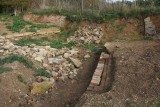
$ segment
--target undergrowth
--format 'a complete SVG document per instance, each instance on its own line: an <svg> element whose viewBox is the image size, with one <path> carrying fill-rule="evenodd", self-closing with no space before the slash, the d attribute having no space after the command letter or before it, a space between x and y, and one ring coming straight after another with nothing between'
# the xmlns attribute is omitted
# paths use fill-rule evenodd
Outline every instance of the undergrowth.
<svg viewBox="0 0 160 107"><path fill-rule="evenodd" d="M75 41L66 42L68 37L74 34L74 32L78 29L79 23L77 23L73 29L68 29L70 30L66 31L62 29L61 32L62 33L60 33L56 36L52 37L54 38L43 37L38 39L39 38L30 38L32 37L27 38L23 38L15 42L16 45L21 46L30 46L31 44L35 44L40 46L44 46L49 45L53 48L55 48L60 49L64 47L70 48L76 45L78 43Z"/></svg>
<svg viewBox="0 0 160 107"><path fill-rule="evenodd" d="M90 11L85 12L85 11L82 13L75 11L69 11L61 9L61 10L46 9L39 11L40 10L36 11L34 11L31 13L38 15L48 15L55 14L62 15L66 16L69 20L74 21L78 21L86 19L87 20L91 20L99 22L114 20L118 18L129 18L127 17L136 18L140 18L142 16L155 14L159 14L160 12L160 8L156 7L158 8L141 8L129 10L128 12L112 10L104 10L98 13L96 12L88 12Z"/></svg>
<svg viewBox="0 0 160 107"><path fill-rule="evenodd" d="M3 65L7 63L14 63L12 62L17 61L24 64L26 67L31 68L33 67L33 63L27 60L25 57L16 55L11 55L2 59L0 59L0 65Z"/></svg>
<svg viewBox="0 0 160 107"><path fill-rule="evenodd" d="M46 69L40 68L38 69L34 67L32 62L27 60L25 57L16 55L11 55L2 59L0 59L0 74L3 74L1 73L12 71L12 68L8 67L3 67L2 65L6 64L7 63L14 63L12 62L17 61L25 65L26 67L31 68L35 71L36 71L36 75L39 76L41 76L48 77L48 78L52 76L52 75L45 70ZM26 83L24 80L22 75L18 75L17 77L20 82L25 83Z"/></svg>
<svg viewBox="0 0 160 107"><path fill-rule="evenodd" d="M17 79L21 82L25 84L27 83L24 78L22 74L18 74L17 77Z"/></svg>
<svg viewBox="0 0 160 107"><path fill-rule="evenodd" d="M104 47L102 43L101 44L97 46L94 44L84 44L83 47L89 50L95 54L97 54L101 52L104 48Z"/></svg>
<svg viewBox="0 0 160 107"><path fill-rule="evenodd" d="M28 32L35 32L39 29L44 28L55 27L59 27L55 25L40 24L34 24L30 22L26 21L21 17L19 16L20 17L16 16L2 15L0 15L0 21L4 21L7 29L13 32L19 32L23 29L24 29L27 24L29 27L29 28L25 30Z"/></svg>
<svg viewBox="0 0 160 107"><path fill-rule="evenodd" d="M39 76L43 76L49 78L52 76L51 73L47 72L45 69L41 68L36 71L37 74L35 75Z"/></svg>
<svg viewBox="0 0 160 107"><path fill-rule="evenodd" d="M9 67L6 67L0 66L0 74L6 73L7 72L11 72L13 69Z"/></svg>

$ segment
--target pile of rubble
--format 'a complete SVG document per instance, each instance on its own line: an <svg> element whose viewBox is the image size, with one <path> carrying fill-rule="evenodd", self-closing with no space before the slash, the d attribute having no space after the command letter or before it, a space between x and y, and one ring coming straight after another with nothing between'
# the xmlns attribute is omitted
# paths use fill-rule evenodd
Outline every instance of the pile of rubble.
<svg viewBox="0 0 160 107"><path fill-rule="evenodd" d="M13 54L18 55L22 55L33 61L33 62L36 61L40 62L40 63L48 72L52 74L52 78L56 81L58 79L65 80L65 78L69 78L72 79L76 77L78 69L80 68L82 64L80 60L78 58L80 51L76 48L69 49L67 48L58 49L52 48L49 46L37 46L33 44L32 47L24 46L19 46L15 45L10 41L8 40L4 37L0 36L0 54L3 55L8 55ZM88 58L90 57L85 57Z"/></svg>
<svg viewBox="0 0 160 107"><path fill-rule="evenodd" d="M83 43L81 44L86 43L90 43L99 44L101 42L101 38L103 35L103 29L100 27L87 26L89 25L82 27L80 27L74 34L74 35L69 38L68 37L68 41L77 41L79 43Z"/></svg>

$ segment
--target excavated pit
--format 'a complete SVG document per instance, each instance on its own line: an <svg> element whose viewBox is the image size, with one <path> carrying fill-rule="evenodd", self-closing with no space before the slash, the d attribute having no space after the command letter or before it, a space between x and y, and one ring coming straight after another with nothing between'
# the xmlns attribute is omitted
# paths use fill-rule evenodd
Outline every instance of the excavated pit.
<svg viewBox="0 0 160 107"><path fill-rule="evenodd" d="M91 81L94 75L94 73L96 69L100 58L100 54L98 54L91 57L91 58L85 61L84 61L82 70L81 68L78 75L78 76L76 80L68 80L64 82L60 81L57 83L56 88L53 89L44 99L40 101L42 103L39 103L35 106L38 107L45 107L43 106L49 107L53 107L54 104L54 107L75 107L75 105L76 105L83 94L84 93L87 91L88 92L93 92L100 93L105 92L110 88L111 84L111 82L109 82L113 79L109 77L113 74L111 73L112 69L112 57L110 54L109 56L106 60L104 64L105 65L104 68L103 72L101 76L100 84L98 86L94 86L97 87L93 90L88 91L87 89L90 84L93 81Z"/></svg>

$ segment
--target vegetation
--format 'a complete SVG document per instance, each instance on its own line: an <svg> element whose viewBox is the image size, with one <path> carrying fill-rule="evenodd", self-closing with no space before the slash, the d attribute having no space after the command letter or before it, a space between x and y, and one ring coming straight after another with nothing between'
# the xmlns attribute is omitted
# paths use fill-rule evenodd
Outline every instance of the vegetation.
<svg viewBox="0 0 160 107"><path fill-rule="evenodd" d="M24 28L26 25L31 24L28 22L23 20L22 18L18 17L13 17L13 24L12 25L8 25L6 26L10 31L19 32L20 32L20 30Z"/></svg>
<svg viewBox="0 0 160 107"><path fill-rule="evenodd" d="M0 0L0 6L1 10L4 10L1 12L13 12L16 17L19 13L20 13L27 9L32 3L33 0Z"/></svg>
<svg viewBox="0 0 160 107"><path fill-rule="evenodd" d="M21 39L15 43L17 44L15 45L22 46L27 46L25 45L30 46L32 44L34 44L42 46L47 45L47 44L43 43L47 40L48 41L50 40L42 38L38 39L35 39L30 37L28 38Z"/></svg>
<svg viewBox="0 0 160 107"><path fill-rule="evenodd" d="M0 74L4 74L3 73L12 71L12 68L8 67L6 67L0 66Z"/></svg>
<svg viewBox="0 0 160 107"><path fill-rule="evenodd" d="M98 46L93 45L95 44L84 44L84 46L83 47L87 49L88 49L95 54L97 54L101 52L103 50L104 46L101 44Z"/></svg>
<svg viewBox="0 0 160 107"><path fill-rule="evenodd" d="M17 77L19 81L25 84L27 83L24 78L22 74L18 74Z"/></svg>
<svg viewBox="0 0 160 107"><path fill-rule="evenodd" d="M41 45L39 46L44 46L49 45L53 48L62 49L60 48L66 47L70 48L76 45L78 43L75 41L71 41L67 43L66 42L67 39L71 34L72 36L77 29L79 24L78 22L73 29L68 28L70 29L68 31L64 31L62 28L62 32L56 36L54 36L54 38L43 37L38 39L34 38L26 38L20 39L18 42L17 40L15 44L21 46L30 46L32 44Z"/></svg>
<svg viewBox="0 0 160 107"><path fill-rule="evenodd" d="M29 22L22 19L24 18L16 16L12 16L12 17L8 15L1 15L0 18L0 20L6 22L6 28L10 30L11 31L15 32L19 32L23 29L24 29L27 24L29 27L30 28L25 30L28 32L35 32L40 29L43 28L55 27L55 25L40 24L34 24L30 22ZM14 22L12 23L8 23L8 21L9 21L11 20ZM56 27L58 27L57 25Z"/></svg>
<svg viewBox="0 0 160 107"><path fill-rule="evenodd" d="M17 55L10 55L10 56L3 58L5 59L0 59L0 65L4 65L6 63L14 63L12 62L17 61L24 64L26 67L31 68L32 68L33 65L31 61L30 63L25 57Z"/></svg>
<svg viewBox="0 0 160 107"><path fill-rule="evenodd" d="M39 68L41 69L38 69L36 73L38 73L35 75L39 76L43 76L49 78L52 76L51 74L44 69L43 68Z"/></svg>

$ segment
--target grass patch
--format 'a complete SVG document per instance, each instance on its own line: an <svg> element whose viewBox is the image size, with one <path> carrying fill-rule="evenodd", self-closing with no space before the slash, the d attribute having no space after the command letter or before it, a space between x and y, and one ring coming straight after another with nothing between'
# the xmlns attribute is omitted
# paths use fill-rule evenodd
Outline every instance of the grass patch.
<svg viewBox="0 0 160 107"><path fill-rule="evenodd" d="M32 24L29 22L25 21L20 17L13 17L12 21L13 19L13 25L8 25L5 27L11 31L16 32L20 32L22 28L23 29L26 25Z"/></svg>
<svg viewBox="0 0 160 107"><path fill-rule="evenodd" d="M21 82L25 84L27 84L27 83L24 78L22 74L18 74L17 77L17 79Z"/></svg>
<svg viewBox="0 0 160 107"><path fill-rule="evenodd" d="M149 102L149 106L154 107L160 107L160 99L156 99L158 100L153 100Z"/></svg>
<svg viewBox="0 0 160 107"><path fill-rule="evenodd" d="M0 74L6 73L7 72L11 72L13 69L10 67L6 67L0 66Z"/></svg>
<svg viewBox="0 0 160 107"><path fill-rule="evenodd" d="M0 59L0 65L4 65L6 63L14 63L12 62L17 61L24 64L26 67L31 68L32 68L33 64L33 63L28 61L25 57L16 55L10 55L10 56L3 58L5 59Z"/></svg>
<svg viewBox="0 0 160 107"><path fill-rule="evenodd" d="M100 12L92 11L93 12L85 11L82 13L75 11L69 11L61 9L61 10L46 9L39 11L40 10L36 11L34 11L31 13L38 15L49 15L54 14L63 15L65 16L72 21L78 21L86 19L84 20L90 20L100 22L114 20L118 18L129 18L127 17L136 18L140 18L141 16L148 15L159 14L160 12L160 8L158 7L154 8L148 7L150 8L144 8L140 7L142 8L133 9L127 12L124 12L120 10L104 10Z"/></svg>
<svg viewBox="0 0 160 107"><path fill-rule="evenodd" d="M101 44L98 46L93 45L95 44L84 44L83 47L90 50L92 52L96 54L102 51L104 46Z"/></svg>
<svg viewBox="0 0 160 107"><path fill-rule="evenodd" d="M155 40L151 37L147 36L143 38L145 39L143 40L150 41Z"/></svg>
<svg viewBox="0 0 160 107"><path fill-rule="evenodd" d="M52 76L51 74L44 69L42 68L41 68L37 70L37 76L43 76L49 78Z"/></svg>
<svg viewBox="0 0 160 107"><path fill-rule="evenodd" d="M2 21L6 22L5 25L6 23L6 28L11 31L14 32L19 32L24 28L25 28L26 25L30 25L29 29L25 30L28 32L35 32L39 29L44 28L55 27L59 27L55 25L40 24L34 24L30 22L26 21L21 17L14 16L4 15L0 15L0 21ZM8 23L9 20L12 20L13 22L13 24Z"/></svg>
<svg viewBox="0 0 160 107"><path fill-rule="evenodd" d="M41 45L39 46L44 46L46 44L44 42L46 41L42 38L38 39L36 39L29 37L30 38L21 39L15 43L16 45L21 46L28 46L32 44Z"/></svg>
<svg viewBox="0 0 160 107"><path fill-rule="evenodd" d="M119 24L121 25L116 25L116 27L119 32L123 31L126 25L127 24Z"/></svg>

